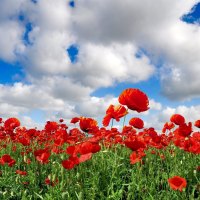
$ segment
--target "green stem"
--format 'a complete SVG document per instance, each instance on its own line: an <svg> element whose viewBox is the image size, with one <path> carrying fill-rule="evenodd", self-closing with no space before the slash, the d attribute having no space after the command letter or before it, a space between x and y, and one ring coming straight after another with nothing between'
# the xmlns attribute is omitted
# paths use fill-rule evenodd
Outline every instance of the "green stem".
<svg viewBox="0 0 200 200"><path fill-rule="evenodd" d="M113 126L113 117L111 120L111 130Z"/></svg>

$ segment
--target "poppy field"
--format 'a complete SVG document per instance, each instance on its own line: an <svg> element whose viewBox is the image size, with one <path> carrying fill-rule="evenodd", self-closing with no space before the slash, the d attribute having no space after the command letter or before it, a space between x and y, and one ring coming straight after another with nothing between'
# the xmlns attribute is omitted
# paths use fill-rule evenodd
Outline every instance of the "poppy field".
<svg viewBox="0 0 200 200"><path fill-rule="evenodd" d="M164 200L175 199L185 200L196 199L200 199L200 132L194 131L194 127L200 128L200 119L193 122L187 122L183 116L177 113L171 116L168 122L164 123L162 131L158 132L152 127L144 127L144 123L142 119L134 116L126 123L126 117L131 110L141 113L150 109L148 96L143 92L138 89L130 88L125 90L118 96L119 104L109 106L102 121L102 126L99 126L95 119L81 116L77 116L71 119L70 124L74 124L74 128L68 128L69 124L65 123L64 118L57 121L47 121L42 131L35 128L29 129L20 125L20 121L14 117L6 119L0 118L0 199L7 199L12 200L43 199L47 200L58 199L77 200L120 200L160 199ZM124 123L121 131L113 127L113 123L116 123L120 121Z"/></svg>

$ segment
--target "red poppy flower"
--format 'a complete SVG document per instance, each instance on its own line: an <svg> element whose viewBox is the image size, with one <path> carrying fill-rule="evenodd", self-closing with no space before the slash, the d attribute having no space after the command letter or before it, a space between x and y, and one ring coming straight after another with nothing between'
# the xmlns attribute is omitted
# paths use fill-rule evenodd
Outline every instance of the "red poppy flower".
<svg viewBox="0 0 200 200"><path fill-rule="evenodd" d="M23 175L21 176L26 176L27 174L27 172L26 171L16 170L16 174Z"/></svg>
<svg viewBox="0 0 200 200"><path fill-rule="evenodd" d="M77 147L79 146L68 146L66 149L66 153L70 155L76 155L77 153Z"/></svg>
<svg viewBox="0 0 200 200"><path fill-rule="evenodd" d="M158 153L154 150L150 150L152 151L149 153L153 154L157 154Z"/></svg>
<svg viewBox="0 0 200 200"><path fill-rule="evenodd" d="M3 165L7 163L9 167L11 167L17 162L13 159L12 159L10 155L6 154L4 155L0 158L0 164Z"/></svg>
<svg viewBox="0 0 200 200"><path fill-rule="evenodd" d="M183 149L190 152L191 152L195 154L200 154L200 143L194 140L193 140L190 138L189 140L185 140L185 144L187 146ZM188 143L187 145L186 143L187 141Z"/></svg>
<svg viewBox="0 0 200 200"><path fill-rule="evenodd" d="M186 123L179 125L179 126L174 132L175 136L188 137L192 132L192 123L190 122L189 121L188 126Z"/></svg>
<svg viewBox="0 0 200 200"><path fill-rule="evenodd" d="M88 154L81 155L79 158L79 163L81 163L91 159L92 157L92 153L88 153Z"/></svg>
<svg viewBox="0 0 200 200"><path fill-rule="evenodd" d="M50 161L48 160L51 154L45 149L40 149L35 151L34 150L34 154L36 159L37 160L42 164L46 164Z"/></svg>
<svg viewBox="0 0 200 200"><path fill-rule="evenodd" d="M75 164L75 163L69 160L64 160L63 162L62 160L62 165L64 168L69 170L74 168Z"/></svg>
<svg viewBox="0 0 200 200"><path fill-rule="evenodd" d="M15 165L16 162L13 158L8 164L9 167L13 167L11 166Z"/></svg>
<svg viewBox="0 0 200 200"><path fill-rule="evenodd" d="M134 135L138 132L131 126L124 126L122 130L122 134L127 134L132 133L130 134Z"/></svg>
<svg viewBox="0 0 200 200"><path fill-rule="evenodd" d="M10 155L6 154L2 156L1 159L4 163L10 163L8 162L12 161L12 159Z"/></svg>
<svg viewBox="0 0 200 200"><path fill-rule="evenodd" d="M135 117L135 118L130 119L129 124L130 125L134 127L135 128L142 129L144 127L144 123L142 119L138 118Z"/></svg>
<svg viewBox="0 0 200 200"><path fill-rule="evenodd" d="M170 119L170 121L176 124L176 125L180 125L185 123L185 119L182 115L178 114L173 114Z"/></svg>
<svg viewBox="0 0 200 200"><path fill-rule="evenodd" d="M193 132L192 137L196 140L200 142L200 132Z"/></svg>
<svg viewBox="0 0 200 200"><path fill-rule="evenodd" d="M25 146L29 146L30 144L30 139L24 137L22 138L18 138L18 142Z"/></svg>
<svg viewBox="0 0 200 200"><path fill-rule="evenodd" d="M167 132L166 131L166 130L170 130L174 128L176 126L171 122L166 122L164 125L164 126L162 130L163 133Z"/></svg>
<svg viewBox="0 0 200 200"><path fill-rule="evenodd" d="M139 112L143 112L149 109L149 101L147 95L138 89L128 88L130 89L125 89L120 95L118 99L119 101L122 105L126 105L129 109Z"/></svg>
<svg viewBox="0 0 200 200"><path fill-rule="evenodd" d="M60 126L61 128L66 130L67 128L68 130L68 126L65 124L60 124Z"/></svg>
<svg viewBox="0 0 200 200"><path fill-rule="evenodd" d="M130 155L130 164L134 164L141 161L141 157L135 152L131 152L133 153Z"/></svg>
<svg viewBox="0 0 200 200"><path fill-rule="evenodd" d="M194 124L194 126L195 126L199 128L200 128L200 120L196 120Z"/></svg>
<svg viewBox="0 0 200 200"><path fill-rule="evenodd" d="M27 129L27 134L29 137L33 137L37 136L37 130L33 128L32 128L28 130Z"/></svg>
<svg viewBox="0 0 200 200"><path fill-rule="evenodd" d="M85 132L89 132L93 130L97 127L97 121L91 118L81 117L80 118L79 125L81 130Z"/></svg>
<svg viewBox="0 0 200 200"><path fill-rule="evenodd" d="M139 151L136 153L135 151L131 153L133 154L130 155L130 164L134 164L143 160L141 159L147 155L142 151Z"/></svg>
<svg viewBox="0 0 200 200"><path fill-rule="evenodd" d="M48 178L45 179L45 184L48 185L52 184L51 183L51 180Z"/></svg>
<svg viewBox="0 0 200 200"><path fill-rule="evenodd" d="M104 118L102 124L103 122L103 125L107 127L109 125L111 118L116 119L114 120L119 121L121 117L125 116L128 113L125 107L120 105L114 106L115 105L110 105L107 110L106 112L106 116Z"/></svg>
<svg viewBox="0 0 200 200"><path fill-rule="evenodd" d="M96 153L100 151L101 150L101 146L97 143L87 142L82 143L79 147L79 153L81 154Z"/></svg>
<svg viewBox="0 0 200 200"><path fill-rule="evenodd" d="M137 139L133 140L127 139L128 140L124 140L126 141L124 142L126 146L132 150L132 151L136 151L145 149L146 148L146 144L144 142Z"/></svg>
<svg viewBox="0 0 200 200"><path fill-rule="evenodd" d="M53 121L52 122L48 121L47 122L45 126L45 130L48 132L55 131L58 129L58 123Z"/></svg>
<svg viewBox="0 0 200 200"><path fill-rule="evenodd" d="M61 117L59 120L60 124L61 123L64 121Z"/></svg>
<svg viewBox="0 0 200 200"><path fill-rule="evenodd" d="M46 185L49 185L53 187L58 183L58 179L57 179L54 181L52 181L47 177L44 182L45 182Z"/></svg>
<svg viewBox="0 0 200 200"><path fill-rule="evenodd" d="M175 176L173 177L168 179L168 182L171 188L171 189L176 190L178 190L182 192L182 189L185 188L186 188L187 183L186 179L183 178L179 176Z"/></svg>
<svg viewBox="0 0 200 200"><path fill-rule="evenodd" d="M74 123L74 124L78 122L79 122L80 118L79 117L75 117L71 119L70 123Z"/></svg>
<svg viewBox="0 0 200 200"><path fill-rule="evenodd" d="M64 168L69 170L74 168L76 164L77 166L79 163L79 158L75 156L74 158L74 156L70 156L68 160L66 160L62 161L62 165Z"/></svg>
<svg viewBox="0 0 200 200"><path fill-rule="evenodd" d="M16 118L11 118L7 119L4 123L4 127L7 129L14 129L19 126L20 126L20 121Z"/></svg>

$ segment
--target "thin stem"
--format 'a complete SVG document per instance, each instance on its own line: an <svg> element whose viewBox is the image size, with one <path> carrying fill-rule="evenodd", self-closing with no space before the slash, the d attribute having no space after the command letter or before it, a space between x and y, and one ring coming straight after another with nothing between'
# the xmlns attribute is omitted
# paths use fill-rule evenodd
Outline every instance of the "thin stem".
<svg viewBox="0 0 200 200"><path fill-rule="evenodd" d="M112 117L111 122L111 130L113 126L113 123L114 119Z"/></svg>

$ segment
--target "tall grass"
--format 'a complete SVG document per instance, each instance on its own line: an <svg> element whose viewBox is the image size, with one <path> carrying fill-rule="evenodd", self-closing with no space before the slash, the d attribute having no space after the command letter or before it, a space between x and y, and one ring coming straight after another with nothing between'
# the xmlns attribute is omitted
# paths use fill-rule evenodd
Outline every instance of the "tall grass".
<svg viewBox="0 0 200 200"><path fill-rule="evenodd" d="M52 154L48 164L41 164L33 157L32 153L22 156L21 153L24 147L18 144L15 152L12 151L10 145L0 151L0 155L8 153L16 160L16 164L10 168L8 165L1 166L0 187L0 199L48 199L67 199L71 200L98 199L121 200L163 199L199 199L200 195L200 172L196 168L200 162L200 156L191 153L187 153L171 144L166 148L161 150L150 148L145 151L146 155L143 159L143 163L140 162L133 165L130 164L129 156L132 151L121 145L116 145L109 148L102 145L102 150L93 155L92 159L78 165L71 170L67 170L60 164L62 160L68 157L66 153L58 154ZM187 180L187 187L183 192L177 191L173 191L169 186L167 179L175 175L179 175ZM27 176L23 176L15 173L18 169L27 171ZM55 186L45 184L45 180L48 176L51 181L55 181ZM29 157L33 161L29 164L23 163ZM173 150L173 153L169 153ZM159 156L161 153L163 156Z"/></svg>

